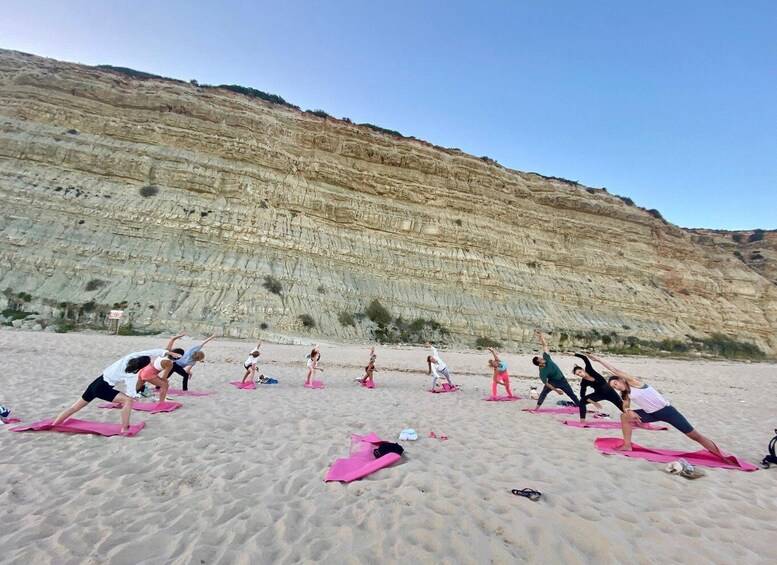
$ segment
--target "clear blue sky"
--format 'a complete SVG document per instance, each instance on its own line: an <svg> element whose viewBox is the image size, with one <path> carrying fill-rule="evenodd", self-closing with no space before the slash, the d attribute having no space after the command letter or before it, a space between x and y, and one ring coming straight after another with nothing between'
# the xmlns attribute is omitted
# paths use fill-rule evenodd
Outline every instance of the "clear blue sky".
<svg viewBox="0 0 777 565"><path fill-rule="evenodd" d="M777 228L777 1L602 0L470 1L376 0L350 1L148 1L0 0L0 46L73 62L125 66L165 76L211 84L240 84L276 94L305 109L322 109L332 115L370 123L479 156L489 156L507 167L562 177L632 198L640 206L658 209L666 219L681 226L726 229Z"/></svg>

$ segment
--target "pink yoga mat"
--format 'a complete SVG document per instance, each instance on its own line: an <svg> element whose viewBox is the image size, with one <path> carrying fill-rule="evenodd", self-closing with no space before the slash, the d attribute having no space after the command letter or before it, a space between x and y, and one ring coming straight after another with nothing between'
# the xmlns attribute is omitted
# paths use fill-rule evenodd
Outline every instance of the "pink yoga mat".
<svg viewBox="0 0 777 565"><path fill-rule="evenodd" d="M188 396L193 397L204 397L216 394L215 392L202 392L188 391L184 391L180 389L168 389L167 394L170 395Z"/></svg>
<svg viewBox="0 0 777 565"><path fill-rule="evenodd" d="M182 407L181 403L165 401L166 402L133 402L133 410L152 413L170 412ZM119 409L123 406L118 403L107 403L99 406L99 408L114 409Z"/></svg>
<svg viewBox="0 0 777 565"><path fill-rule="evenodd" d="M599 420L582 422L573 420L563 420L559 422L568 426L579 428L613 429L621 429L620 421L613 421ZM661 431L668 430L668 428L663 426L655 426L649 423L641 426L633 425L631 426L635 429L642 429L656 431Z"/></svg>
<svg viewBox="0 0 777 565"><path fill-rule="evenodd" d="M451 387L446 383L441 389L429 389L429 392L437 394L444 393L455 392L459 390L459 386L455 386Z"/></svg>
<svg viewBox="0 0 777 565"><path fill-rule="evenodd" d="M248 381L244 383L240 381L233 381L229 383L239 389L252 390L256 390L256 386L254 382L252 381Z"/></svg>
<svg viewBox="0 0 777 565"><path fill-rule="evenodd" d="M100 422L84 421L73 418L69 418L64 422L56 426L52 426L53 418L41 421L25 426L20 426L12 428L8 431L18 432L29 431L48 431L70 433L74 433L91 434L105 436L114 436L121 435L121 425L117 424ZM145 427L145 422L140 422L137 424L131 425L127 436L134 436Z"/></svg>
<svg viewBox="0 0 777 565"><path fill-rule="evenodd" d="M344 459L337 459L330 468L325 478L325 482L340 481L347 483L362 478L399 460L401 456L395 453L390 453L376 459L373 454L375 447L383 441L372 432L367 436L361 436L353 434L351 438L351 453L349 457Z"/></svg>
<svg viewBox="0 0 777 565"><path fill-rule="evenodd" d="M323 381L314 380L312 383L308 384L304 384L305 389L306 388L315 389L323 389L324 385Z"/></svg>
<svg viewBox="0 0 777 565"><path fill-rule="evenodd" d="M20 418L10 417L12 418L6 418L2 419L2 423L5 424L9 424L22 422Z"/></svg>
<svg viewBox="0 0 777 565"><path fill-rule="evenodd" d="M622 438L607 438L603 437L595 439L595 447L605 454L622 455L629 457L644 459L649 461L666 463L675 461L682 458L692 465L748 471L756 471L758 468L734 456L728 455L724 460L705 450L693 452L687 452L659 449L646 448L632 443L632 451L618 451L614 449L623 443Z"/></svg>
<svg viewBox="0 0 777 565"><path fill-rule="evenodd" d="M547 408L541 408L537 411L532 410L534 409L525 408L521 410L528 412L535 414L568 414L579 413L579 407L569 406L571 407Z"/></svg>
<svg viewBox="0 0 777 565"><path fill-rule="evenodd" d="M488 398L484 398L483 400L488 401L516 401L521 399L522 398L518 395L512 397L506 396L489 396Z"/></svg>

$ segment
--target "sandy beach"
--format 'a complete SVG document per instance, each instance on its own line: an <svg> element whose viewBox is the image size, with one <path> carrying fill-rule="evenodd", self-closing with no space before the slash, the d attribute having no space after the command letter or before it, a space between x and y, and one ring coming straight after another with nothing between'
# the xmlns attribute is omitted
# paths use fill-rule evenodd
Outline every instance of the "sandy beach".
<svg viewBox="0 0 777 565"><path fill-rule="evenodd" d="M367 362L369 346L321 344L324 390L304 390L306 346L263 344L259 370L281 382L241 391L228 384L242 376L242 362L255 343L216 339L205 347L206 361L196 367L190 390L216 392L208 397L171 397L184 407L168 414L133 414L132 422L146 421L146 428L133 438L37 432L12 433L0 426L2 465L0 562L9 564L82 563L408 563L772 563L777 562L777 469L750 472L706 468L706 476L694 481L664 473L665 464L600 454L592 444L598 436L620 437L619 430L576 429L558 424L561 416L524 413L534 402L482 402L491 393L487 353L440 350L460 391L452 394L429 394L424 349L377 347L376 390L367 390L353 382ZM777 426L777 364L605 357L660 390L699 430L730 452L753 464L760 463ZM25 424L51 417L72 403L105 367L129 352L164 346L168 337L120 337L84 334L55 334L0 330L0 402ZM332 461L348 455L351 434L373 433L393 441L404 428L415 428L420 439L403 443L406 453L399 463L349 484L323 482ZM530 385L539 383L530 355L505 355L514 390L526 398ZM696 451L700 446L674 431L635 431L634 442L647 446ZM118 411L99 409L97 400L75 417L86 420L118 422ZM576 391L580 381L570 373L575 359L553 355ZM509 493L526 486L544 493L538 503ZM201 339L185 338L180 347L196 345ZM427 438L430 431L450 438L446 441ZM617 418L617 410L605 403L605 411ZM180 389L180 378L173 376L171 385ZM562 397L550 395L546 407Z"/></svg>

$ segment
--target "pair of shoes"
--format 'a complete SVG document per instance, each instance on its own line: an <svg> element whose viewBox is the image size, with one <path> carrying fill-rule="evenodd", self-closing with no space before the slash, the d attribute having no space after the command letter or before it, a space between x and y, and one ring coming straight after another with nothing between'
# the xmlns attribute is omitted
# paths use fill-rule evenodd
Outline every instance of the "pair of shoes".
<svg viewBox="0 0 777 565"><path fill-rule="evenodd" d="M444 441L448 439L448 436L444 435L442 435L438 436L434 431L430 431L429 434L429 438L435 439L439 439L440 441Z"/></svg>
<svg viewBox="0 0 777 565"><path fill-rule="evenodd" d="M542 493L533 489L525 488L520 490L516 489L512 489L511 492L514 495L519 496L526 497L533 501L538 501L542 495Z"/></svg>

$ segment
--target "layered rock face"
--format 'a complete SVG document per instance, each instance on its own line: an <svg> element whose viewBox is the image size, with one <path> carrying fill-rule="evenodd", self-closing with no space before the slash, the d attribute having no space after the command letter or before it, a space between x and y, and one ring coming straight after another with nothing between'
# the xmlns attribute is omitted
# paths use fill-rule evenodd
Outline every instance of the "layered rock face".
<svg viewBox="0 0 777 565"><path fill-rule="evenodd" d="M515 347L532 339L535 326L571 334L593 330L648 339L675 338L716 332L751 340L770 353L777 347L777 286L722 248L697 242L698 238L602 191L555 179L509 170L460 152L386 134L227 91L156 79L139 80L114 72L0 50L0 288L30 293L33 303L127 303L126 311L135 327L255 337L264 323L270 333L354 340L368 338L367 324L342 325L340 314L361 312L375 298L397 317L431 319L450 329L452 341L469 344L482 335Z"/></svg>

